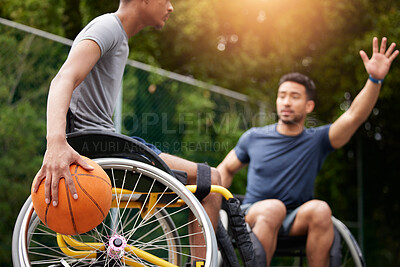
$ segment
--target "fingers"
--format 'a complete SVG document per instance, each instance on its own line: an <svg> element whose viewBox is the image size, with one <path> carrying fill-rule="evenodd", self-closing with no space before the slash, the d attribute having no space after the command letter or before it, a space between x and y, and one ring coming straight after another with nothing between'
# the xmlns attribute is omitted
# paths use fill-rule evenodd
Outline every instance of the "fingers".
<svg viewBox="0 0 400 267"><path fill-rule="evenodd" d="M34 179L34 183L32 189L32 190L35 194L37 192L40 185L42 181L45 177L42 173L42 170L39 170L39 171L36 175Z"/></svg>
<svg viewBox="0 0 400 267"><path fill-rule="evenodd" d="M80 156L79 156L76 161L76 163L86 170L89 171L95 170L93 169L95 168L91 166Z"/></svg>
<svg viewBox="0 0 400 267"><path fill-rule="evenodd" d="M54 176L50 183L50 180L48 183L48 187L46 184L45 192L46 203L49 204L50 202L50 193L51 195L52 205L57 207L58 203L59 193L60 181L63 177L66 186L69 190L70 193L74 199L78 199L78 196L76 188L72 177L70 173L68 167L68 171L63 173L62 175L58 175L59 178L55 179L54 180ZM46 191L47 188L48 191Z"/></svg>
<svg viewBox="0 0 400 267"><path fill-rule="evenodd" d="M75 200L78 199L78 196L76 188L73 177L71 175L70 170L68 165L67 170L61 175L59 175L60 178L64 178L65 179L65 183L70 193ZM58 205L58 195L59 183L59 179L53 179L51 191L51 193L54 207ZM88 171L90 171L94 170L94 167L90 166L78 153L75 162L83 168Z"/></svg>
<svg viewBox="0 0 400 267"><path fill-rule="evenodd" d="M44 188L45 194L45 200L46 204L50 204L50 201L54 207L58 205L58 199L60 182L61 178L65 180L66 187L68 188L70 193L74 199L78 199L77 191L72 177L70 171L69 164L66 168L62 168L58 171L52 172L50 168L46 171L46 175L42 175L43 171L40 171L37 175L36 181L34 183L33 188L33 192L37 192L42 180L45 179L45 184L44 182L45 190ZM86 165L90 167L87 163Z"/></svg>
<svg viewBox="0 0 400 267"><path fill-rule="evenodd" d="M52 179L51 186L51 192L52 202L53 206L57 206L58 204L58 193L59 183L59 179Z"/></svg>
<svg viewBox="0 0 400 267"><path fill-rule="evenodd" d="M378 39L379 38L375 37L373 39L373 45L372 43L373 49L373 53L378 53Z"/></svg>
<svg viewBox="0 0 400 267"><path fill-rule="evenodd" d="M76 188L72 177L70 173L69 173L64 176L66 176L65 178L65 182L71 194L74 199L78 199L78 196Z"/></svg>
<svg viewBox="0 0 400 267"><path fill-rule="evenodd" d="M89 171L95 169L85 162L76 151L71 148L65 140L57 144L48 144L48 148L46 151L41 169L37 175L37 179L32 188L32 192L37 192L41 181L45 179L44 187L45 195L45 201L48 205L52 202L53 206L57 206L59 201L59 192L60 180L64 179L66 189L73 199L77 199L78 196L74 181L70 172L70 166L72 163L76 163L80 165L85 169Z"/></svg>
<svg viewBox="0 0 400 267"><path fill-rule="evenodd" d="M389 56L393 53L395 46L396 48L396 44L394 43L392 43L389 47L385 54L386 57L391 57Z"/></svg>
<svg viewBox="0 0 400 267"><path fill-rule="evenodd" d="M365 51L361 50L360 53L360 55L365 65L366 64L369 62L369 59Z"/></svg>
<svg viewBox="0 0 400 267"><path fill-rule="evenodd" d="M380 53L383 54L385 53L386 49L387 42L387 38L385 37L383 37L382 40L380 48Z"/></svg>
<svg viewBox="0 0 400 267"><path fill-rule="evenodd" d="M380 53L385 55L389 60L391 62L398 56L399 52L398 50L394 51L396 44L395 43L391 43L391 44L387 50L386 52L387 38L385 37L381 39L383 40L382 41L380 49Z"/></svg>
<svg viewBox="0 0 400 267"><path fill-rule="evenodd" d="M399 52L399 50L394 51L394 50L396 46L395 42L394 44L393 42L388 49L385 54L386 57L388 57L390 62L391 62L398 56Z"/></svg>
<svg viewBox="0 0 400 267"><path fill-rule="evenodd" d="M69 172L64 174L64 181L66 186L69 190L67 190L67 194L69 192L72 196L74 199L78 199L78 196L76 188L72 177ZM57 206L58 205L59 189L60 185L59 182L59 179L56 183L54 178L52 185L52 193L51 191L52 197L52 202L53 206Z"/></svg>
<svg viewBox="0 0 400 267"><path fill-rule="evenodd" d="M399 50L396 50L389 58L390 62L392 62L399 54Z"/></svg>
<svg viewBox="0 0 400 267"><path fill-rule="evenodd" d="M380 54L382 54L388 58L391 63L397 56L398 56L399 52L398 50L394 51L396 45L395 43L391 43L391 44L387 50L386 51L387 43L387 38L383 36L379 51ZM373 53L378 53L378 39L379 38L375 37L373 39ZM363 51L361 52L360 50L360 54L364 62L365 64L366 62L367 56L365 52Z"/></svg>
<svg viewBox="0 0 400 267"><path fill-rule="evenodd" d="M50 172L48 172L46 173L45 186L45 200L46 204L50 204L51 194L51 185L52 177Z"/></svg>

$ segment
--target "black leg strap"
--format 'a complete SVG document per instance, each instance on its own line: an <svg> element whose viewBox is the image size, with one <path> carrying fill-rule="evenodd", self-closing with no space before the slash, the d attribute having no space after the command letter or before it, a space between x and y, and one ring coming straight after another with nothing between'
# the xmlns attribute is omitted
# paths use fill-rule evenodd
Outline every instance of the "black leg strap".
<svg viewBox="0 0 400 267"><path fill-rule="evenodd" d="M197 188L195 193L194 194L200 202L210 193L211 187L211 169L208 165L204 164L197 164Z"/></svg>

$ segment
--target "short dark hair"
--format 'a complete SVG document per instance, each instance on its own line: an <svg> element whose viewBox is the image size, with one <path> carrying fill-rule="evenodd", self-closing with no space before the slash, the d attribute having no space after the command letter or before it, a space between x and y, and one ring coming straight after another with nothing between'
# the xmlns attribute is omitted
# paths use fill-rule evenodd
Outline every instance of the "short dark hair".
<svg viewBox="0 0 400 267"><path fill-rule="evenodd" d="M314 82L307 76L303 74L296 72L292 72L294 73L289 73L282 76L279 82L279 86L285 82L289 81L298 83L304 86L305 86L308 100L312 100L315 101L316 97L316 87Z"/></svg>

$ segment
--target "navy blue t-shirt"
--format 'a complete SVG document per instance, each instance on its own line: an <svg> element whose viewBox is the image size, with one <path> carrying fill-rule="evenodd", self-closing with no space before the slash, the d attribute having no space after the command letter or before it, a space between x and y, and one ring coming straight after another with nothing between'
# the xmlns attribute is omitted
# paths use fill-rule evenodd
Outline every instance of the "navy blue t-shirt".
<svg viewBox="0 0 400 267"><path fill-rule="evenodd" d="M266 199L279 199L287 206L291 207L300 205L312 199L314 194L314 181L323 164L328 154L334 150L329 140L329 131L330 125L327 125L315 128L305 128L303 132L296 136L285 136L276 131L277 124L273 124L262 127L251 128L242 135L234 149L238 158L242 163L249 164L247 182L247 188L244 203L252 203Z"/></svg>

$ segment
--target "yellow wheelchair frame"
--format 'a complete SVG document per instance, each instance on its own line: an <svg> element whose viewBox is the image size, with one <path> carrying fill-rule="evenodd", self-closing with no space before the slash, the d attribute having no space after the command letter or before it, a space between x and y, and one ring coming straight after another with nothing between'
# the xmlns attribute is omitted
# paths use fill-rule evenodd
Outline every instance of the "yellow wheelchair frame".
<svg viewBox="0 0 400 267"><path fill-rule="evenodd" d="M57 242L61 251L66 255L77 258L97 258L97 251L106 251L106 245L102 243L85 243L77 240L70 236L57 234ZM121 204L128 208L137 208L141 210L141 216L146 217L158 208L162 208L164 204L157 203L157 199L159 199L159 193L150 193L149 200L147 203L131 202L123 201L117 204L117 198L114 196L111 208L118 208ZM126 253L134 254L136 256L146 261L158 266L173 267L178 266L168 262L140 249L130 245L127 245L124 249ZM223 187L212 185L211 188L211 192L221 194L226 199L234 198L230 191ZM143 267L144 265L131 259L128 257L124 256L122 260L123 263L134 267ZM142 194L139 192L133 192L129 190L118 188L113 188L114 195L123 194L129 195L136 194ZM169 205L169 207L181 207L186 204L182 200L178 200L175 204ZM187 185L186 188L193 193L196 191L197 186L193 185Z"/></svg>

